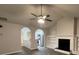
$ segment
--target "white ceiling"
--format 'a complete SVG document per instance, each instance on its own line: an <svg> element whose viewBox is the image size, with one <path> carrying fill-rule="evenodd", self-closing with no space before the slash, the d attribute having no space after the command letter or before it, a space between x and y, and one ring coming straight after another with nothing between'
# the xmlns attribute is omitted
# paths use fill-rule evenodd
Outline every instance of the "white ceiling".
<svg viewBox="0 0 79 59"><path fill-rule="evenodd" d="M9 4L10 5L7 5L3 4L5 5L0 5L0 16L2 16L7 17L9 22L12 22L25 25L30 25L35 27L39 27L39 25L37 25L37 21L35 20L30 20L30 19L35 17L30 14L32 13L36 13L34 14L40 15L40 5L30 4L31 5L24 4L26 5L22 4L18 5L17 4L13 5ZM47 28L52 25L55 21L62 18L63 17L65 16L63 15L69 15L67 16L71 15L69 16L75 16L79 17L79 5L66 5L60 4L62 5L56 4L57 5L49 4L45 5L47 4L43 5L43 15L49 14L51 16L48 18L54 21L50 22L46 21L45 25L41 26L44 28Z"/></svg>

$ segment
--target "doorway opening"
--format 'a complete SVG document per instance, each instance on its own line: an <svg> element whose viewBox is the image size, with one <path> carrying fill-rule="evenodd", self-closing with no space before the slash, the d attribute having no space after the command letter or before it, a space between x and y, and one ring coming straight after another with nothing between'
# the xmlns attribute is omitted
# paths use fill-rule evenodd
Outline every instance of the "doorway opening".
<svg viewBox="0 0 79 59"><path fill-rule="evenodd" d="M37 29L35 32L35 38L37 46L38 47L44 47L44 31L41 29Z"/></svg>
<svg viewBox="0 0 79 59"><path fill-rule="evenodd" d="M23 27L21 30L21 45L25 47L30 48L30 42L31 34L31 30L27 27Z"/></svg>

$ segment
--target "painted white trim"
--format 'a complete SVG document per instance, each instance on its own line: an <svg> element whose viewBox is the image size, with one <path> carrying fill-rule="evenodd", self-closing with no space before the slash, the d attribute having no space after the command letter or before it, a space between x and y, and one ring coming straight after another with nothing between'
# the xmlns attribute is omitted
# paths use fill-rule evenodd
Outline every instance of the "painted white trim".
<svg viewBox="0 0 79 59"><path fill-rule="evenodd" d="M54 51L61 52L62 53L69 54L71 53L63 50L58 49L54 49Z"/></svg>
<svg viewBox="0 0 79 59"><path fill-rule="evenodd" d="M76 55L79 55L79 51L73 51L72 53Z"/></svg>
<svg viewBox="0 0 79 59"><path fill-rule="evenodd" d="M55 49L57 47L54 48L50 46L45 46L46 48Z"/></svg>
<svg viewBox="0 0 79 59"><path fill-rule="evenodd" d="M15 51L7 53L1 54L2 55L6 55L15 53L22 52L22 50L18 50L20 51Z"/></svg>

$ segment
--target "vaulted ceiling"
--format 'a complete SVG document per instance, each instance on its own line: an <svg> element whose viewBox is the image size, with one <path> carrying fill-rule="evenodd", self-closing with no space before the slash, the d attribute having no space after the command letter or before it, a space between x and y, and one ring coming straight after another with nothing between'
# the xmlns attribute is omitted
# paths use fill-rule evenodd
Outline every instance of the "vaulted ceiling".
<svg viewBox="0 0 79 59"><path fill-rule="evenodd" d="M7 4L2 4L4 5L0 5L0 16L8 18L8 22L11 22L20 24L30 26L39 27L41 26L37 24L37 20L32 20L30 19L35 17L34 16L30 14L32 13L36 13L34 14L40 15L41 13L40 5L38 4L39 5L31 4L14 4L16 5L10 4L5 5ZM44 25L42 25L43 28L47 28L51 26L55 21L61 19L62 17L69 16L74 16L79 17L79 5L74 4L76 5L72 5L68 4L70 5L67 5L63 4L65 5L61 4L60 5L58 4L53 4L55 5L51 4L43 4L43 15L45 15L49 14L51 16L48 18L54 21L50 22L46 21Z"/></svg>

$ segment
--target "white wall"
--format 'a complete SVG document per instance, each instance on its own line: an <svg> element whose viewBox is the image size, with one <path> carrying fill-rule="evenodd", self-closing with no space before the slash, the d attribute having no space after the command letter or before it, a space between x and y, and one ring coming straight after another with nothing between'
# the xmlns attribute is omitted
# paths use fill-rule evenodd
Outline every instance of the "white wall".
<svg viewBox="0 0 79 59"><path fill-rule="evenodd" d="M53 49L57 47L57 42L56 38L57 32L57 24L55 23L52 27L47 30L48 33L46 33L46 42L45 46L50 48L54 48Z"/></svg>
<svg viewBox="0 0 79 59"><path fill-rule="evenodd" d="M63 35L73 35L73 31L74 29L73 28L74 24L74 20L72 16L72 18L68 17L66 17L62 19L57 21L57 35L60 35L58 36Z"/></svg>
<svg viewBox="0 0 79 59"><path fill-rule="evenodd" d="M58 39L60 38L71 39L70 45L70 49L73 50L73 32L74 28L73 30L74 26L73 28L74 24L74 20L73 17L65 17L61 19L56 21L57 22L53 25L55 26L53 26L48 30L46 31L48 31L47 36L46 43L46 47L51 48L53 49L58 47Z"/></svg>
<svg viewBox="0 0 79 59"><path fill-rule="evenodd" d="M33 28L33 27L28 27L31 28L32 31L31 31L31 38L30 38L30 41L28 41L26 42L26 41L21 40L21 30L23 28L23 25L15 24L14 23L2 22L2 21L0 21L0 24L2 24L3 25L3 28L0 28L0 54L6 54L6 53L16 52L16 51L21 51L22 49L21 49L22 47L21 46L24 46L22 45L23 43L24 42L24 44L27 48L30 48L32 51L33 49L37 49L37 46L36 46L36 41L35 41L35 31L36 31L36 28ZM27 46L28 46L28 47Z"/></svg>
<svg viewBox="0 0 79 59"><path fill-rule="evenodd" d="M79 50L79 18L77 21L77 30L78 42L78 52Z"/></svg>
<svg viewBox="0 0 79 59"><path fill-rule="evenodd" d="M0 24L4 25L2 26L4 27L0 28L0 35L1 33L0 38L0 54L8 53L18 51L22 50L21 49L21 31L20 33L21 29L20 31L21 27L21 26L17 24L8 23L6 22L1 22L0 20Z"/></svg>
<svg viewBox="0 0 79 59"><path fill-rule="evenodd" d="M77 36L79 36L79 18L77 21Z"/></svg>

